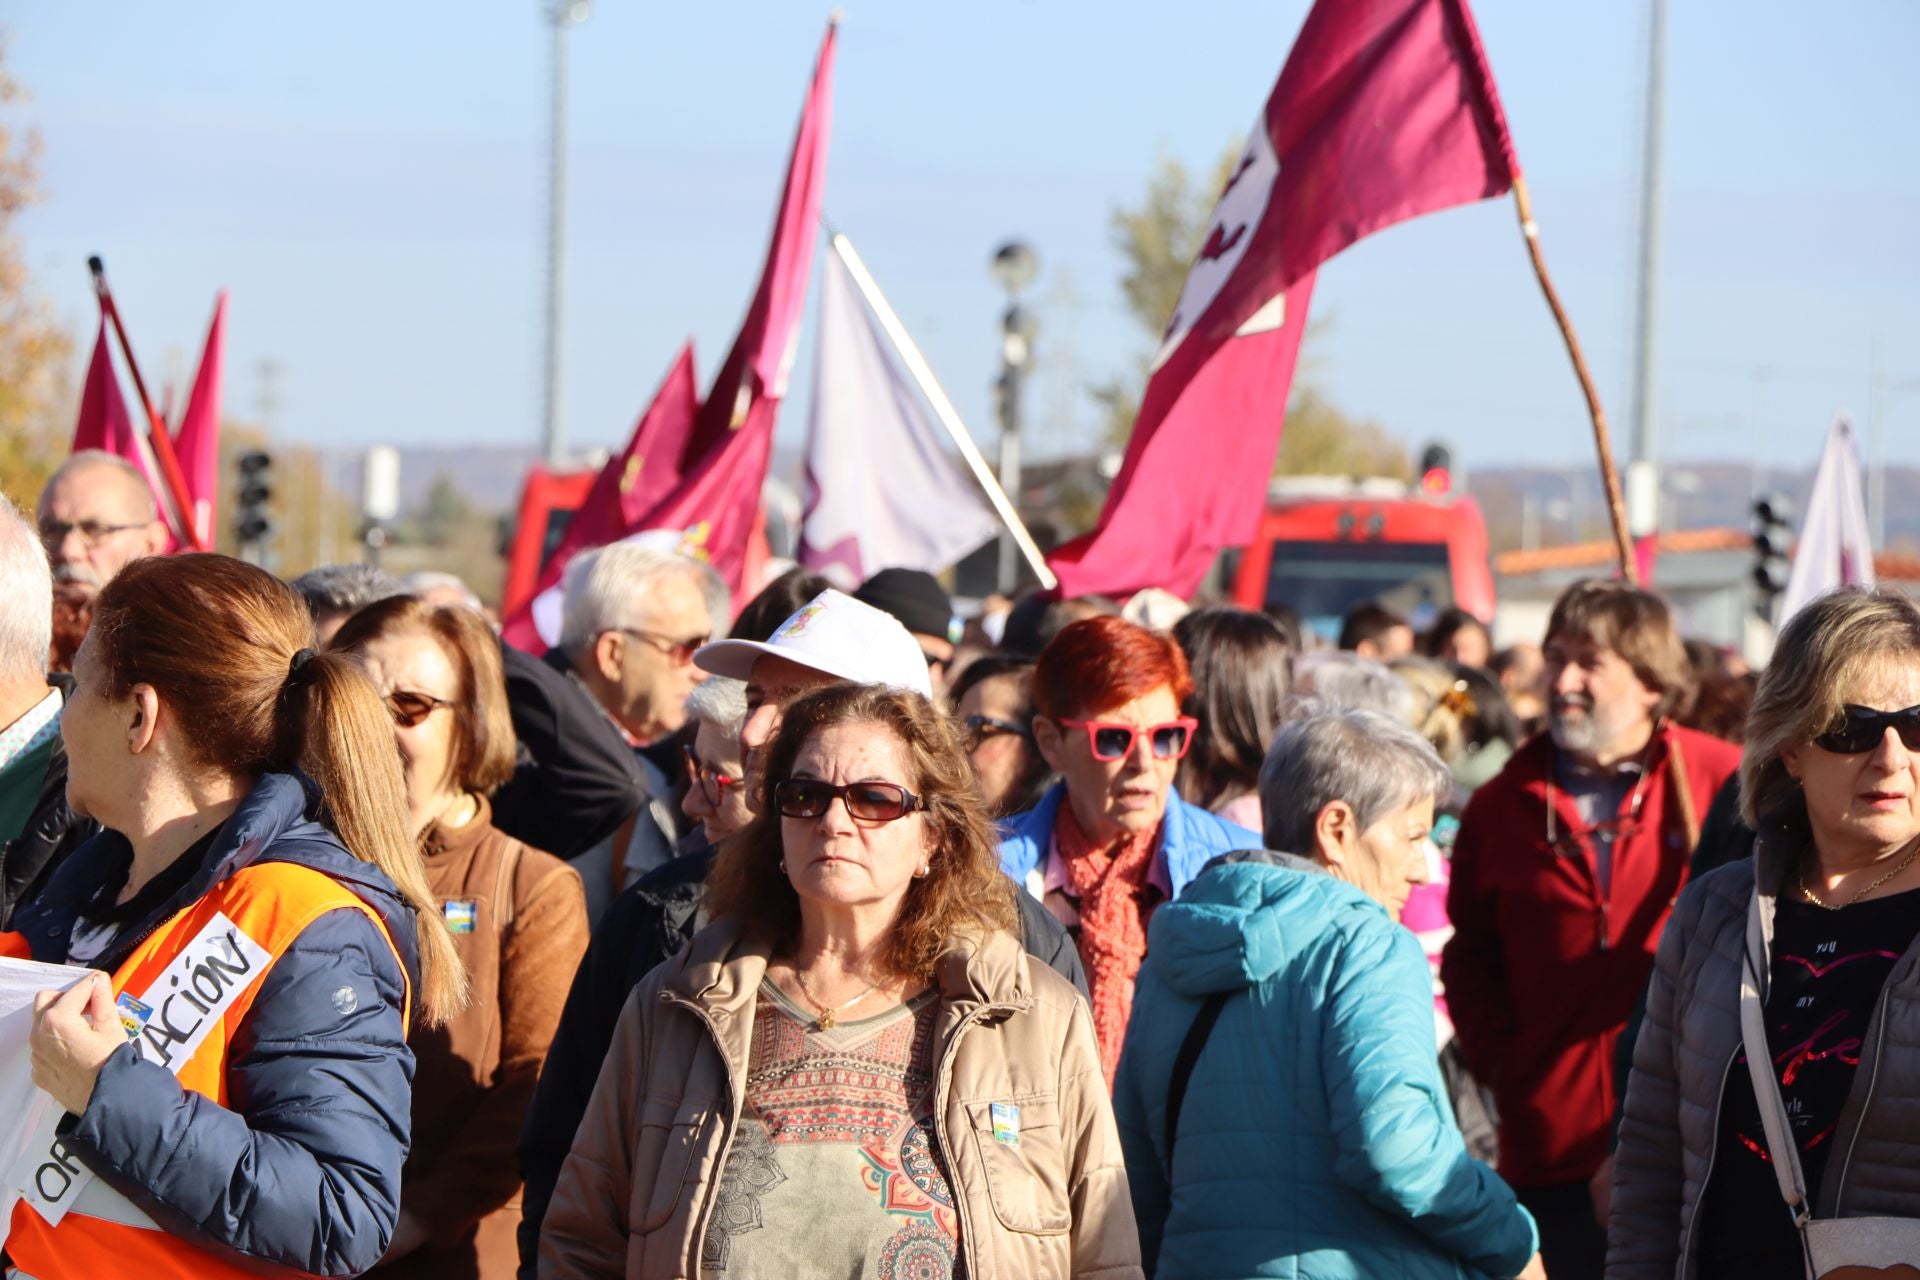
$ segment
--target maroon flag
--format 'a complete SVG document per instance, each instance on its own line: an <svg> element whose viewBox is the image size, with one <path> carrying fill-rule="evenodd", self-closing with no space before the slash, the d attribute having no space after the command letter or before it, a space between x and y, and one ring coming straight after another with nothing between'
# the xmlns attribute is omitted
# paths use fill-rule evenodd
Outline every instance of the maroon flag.
<svg viewBox="0 0 1920 1280"><path fill-rule="evenodd" d="M193 386L176 435L176 450L193 509L187 513L200 545L213 547L219 488L219 440L225 316L228 297L223 289L217 296L216 305Z"/></svg>
<svg viewBox="0 0 1920 1280"><path fill-rule="evenodd" d="M738 335L711 388L682 461L682 473L689 472L734 432L771 427L774 412L786 392L819 231L819 215L825 180L831 110L831 77L836 45L837 26L830 22L819 52L815 70L798 128L761 278Z"/></svg>
<svg viewBox="0 0 1920 1280"><path fill-rule="evenodd" d="M1426 212L1503 194L1519 172L1491 75L1464 0L1317 0L1218 203L1156 357L1126 456L1094 530L1050 556L1063 595L1124 594L1152 585L1190 596L1221 549L1250 539L1262 509L1317 266L1365 235Z"/></svg>
<svg viewBox="0 0 1920 1280"><path fill-rule="evenodd" d="M502 628L508 641L536 653L556 639L559 614L558 584L567 565L578 553L626 538L649 527L639 522L681 480L677 466L699 408L692 342L684 344L625 447L605 464L583 503L573 515L559 545L545 563L527 605L516 612Z"/></svg>
<svg viewBox="0 0 1920 1280"><path fill-rule="evenodd" d="M103 315L83 388L82 398L70 450L100 450L134 464L145 477L158 511L165 513L169 508L157 478L157 467L142 436L134 427L114 369L107 333L106 321Z"/></svg>

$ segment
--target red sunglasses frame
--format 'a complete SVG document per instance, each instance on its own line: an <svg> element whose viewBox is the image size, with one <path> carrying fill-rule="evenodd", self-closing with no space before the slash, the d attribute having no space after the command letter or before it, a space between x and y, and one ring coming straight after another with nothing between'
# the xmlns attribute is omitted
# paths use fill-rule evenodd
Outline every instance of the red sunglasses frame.
<svg viewBox="0 0 1920 1280"><path fill-rule="evenodd" d="M1198 725L1197 718L1182 716L1173 720L1146 726L1139 726L1112 721L1057 718L1056 722L1065 728L1077 728L1086 730L1090 753L1096 761L1113 762L1124 759L1133 753L1141 734L1147 734L1151 750L1152 737L1162 730L1178 728L1186 731L1179 750L1169 755L1161 755L1155 750L1155 758L1177 760L1185 758L1191 748ZM1104 755L1098 750L1096 734L1104 730L1124 731L1129 735L1126 747L1119 754Z"/></svg>

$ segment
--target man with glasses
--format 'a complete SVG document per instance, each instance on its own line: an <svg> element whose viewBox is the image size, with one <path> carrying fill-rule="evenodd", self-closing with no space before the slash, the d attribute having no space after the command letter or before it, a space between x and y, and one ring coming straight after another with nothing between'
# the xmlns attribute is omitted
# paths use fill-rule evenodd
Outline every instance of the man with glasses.
<svg viewBox="0 0 1920 1280"><path fill-rule="evenodd" d="M103 451L86 449L70 456L53 474L40 495L37 515L40 539L54 573L57 667L64 670L85 634L94 596L128 561L164 551L168 537L146 478L130 462Z"/></svg>
<svg viewBox="0 0 1920 1280"><path fill-rule="evenodd" d="M1040 655L1033 674L1034 734L1039 752L1061 779L1033 809L1003 822L1002 868L1048 908L1074 936L1089 978L1096 1040L1111 1085L1132 1001L1135 978L1146 951L1147 923L1156 905L1177 895L1210 859L1226 851L1261 848L1261 837L1182 801L1172 785L1197 724L1179 710L1193 688L1184 655L1172 638L1112 616L1077 621L1061 630Z"/></svg>
<svg viewBox="0 0 1920 1280"><path fill-rule="evenodd" d="M1499 1117L1499 1169L1538 1221L1544 1263L1555 1280L1601 1276L1606 1242L1589 1185L1606 1162L1615 1104L1616 1044L1652 969L1653 955L1712 799L1740 762L1736 747L1671 723L1691 694L1688 664L1667 606L1657 596L1619 582L1577 582L1555 602L1544 646L1549 731L1521 746L1500 774L1476 791L1462 817L1452 854L1448 909L1454 932L1443 953L1441 972L1459 1047L1475 1077L1492 1085Z"/></svg>
<svg viewBox="0 0 1920 1280"><path fill-rule="evenodd" d="M967 664L949 688L949 698L962 724L966 747L991 815L998 819L1032 808L1054 780L1051 769L1034 744L1031 681L1034 664L1030 658L991 653Z"/></svg>

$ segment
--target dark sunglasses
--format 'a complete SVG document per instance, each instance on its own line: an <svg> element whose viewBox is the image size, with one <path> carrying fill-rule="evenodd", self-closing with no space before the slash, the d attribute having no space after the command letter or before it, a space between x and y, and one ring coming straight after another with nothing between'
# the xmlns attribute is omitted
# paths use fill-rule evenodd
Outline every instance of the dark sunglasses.
<svg viewBox="0 0 1920 1280"><path fill-rule="evenodd" d="M698 787L708 804L718 807L727 788L740 785L744 782L744 778L727 774L701 761L691 746L683 746L686 768L691 782Z"/></svg>
<svg viewBox="0 0 1920 1280"><path fill-rule="evenodd" d="M1144 727L1117 722L1065 719L1057 721L1064 727L1085 729L1092 754L1097 761L1110 762L1124 759L1132 753L1139 735L1148 735L1153 755L1160 759L1182 759L1188 753L1198 721L1191 717L1182 717L1175 720Z"/></svg>
<svg viewBox="0 0 1920 1280"><path fill-rule="evenodd" d="M1873 750L1883 739L1888 728L1894 729L1904 747L1910 751L1920 751L1920 705L1894 711L1883 711L1847 703L1837 725L1813 739L1815 745L1833 754L1857 754Z"/></svg>
<svg viewBox="0 0 1920 1280"><path fill-rule="evenodd" d="M902 786L885 782L858 782L839 786L823 780L790 778L776 783L773 790L775 807L782 816L792 818L817 818L823 816L836 797L843 800L849 815L856 821L879 824L893 821L927 807L922 800Z"/></svg>
<svg viewBox="0 0 1920 1280"><path fill-rule="evenodd" d="M417 691L397 690L386 696L385 700L391 715L398 726L408 728L415 727L424 722L436 709L453 706L450 702Z"/></svg>
<svg viewBox="0 0 1920 1280"><path fill-rule="evenodd" d="M996 736L1015 735L1025 738L1031 738L1030 727L1004 719L978 714L970 714L963 718L965 730L965 747L970 752L976 750L985 741Z"/></svg>

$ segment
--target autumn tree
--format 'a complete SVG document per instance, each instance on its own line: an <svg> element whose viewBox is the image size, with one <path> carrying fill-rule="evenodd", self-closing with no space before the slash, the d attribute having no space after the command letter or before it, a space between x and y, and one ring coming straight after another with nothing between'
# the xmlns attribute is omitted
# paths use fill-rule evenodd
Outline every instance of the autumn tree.
<svg viewBox="0 0 1920 1280"><path fill-rule="evenodd" d="M60 419L71 397L67 372L72 340L57 326L48 304L34 292L17 235L16 219L37 197L39 137L19 124L19 110L27 94L5 69L5 40L0 37L0 487L23 508L29 510L45 480L66 451Z"/></svg>
<svg viewBox="0 0 1920 1280"><path fill-rule="evenodd" d="M1176 305L1191 264L1208 231L1213 208L1240 156L1240 146L1228 147L1204 181L1198 181L1178 159L1161 157L1138 206L1115 209L1110 224L1113 240L1128 264L1120 282L1128 310L1150 340L1129 373L1090 390L1105 412L1107 438L1118 446L1130 435L1147 378L1151 356ZM1274 473L1409 477L1411 470L1407 447L1376 423L1355 420L1335 406L1313 378L1311 351L1315 335L1324 332L1325 319L1309 323L1306 348L1294 377Z"/></svg>

